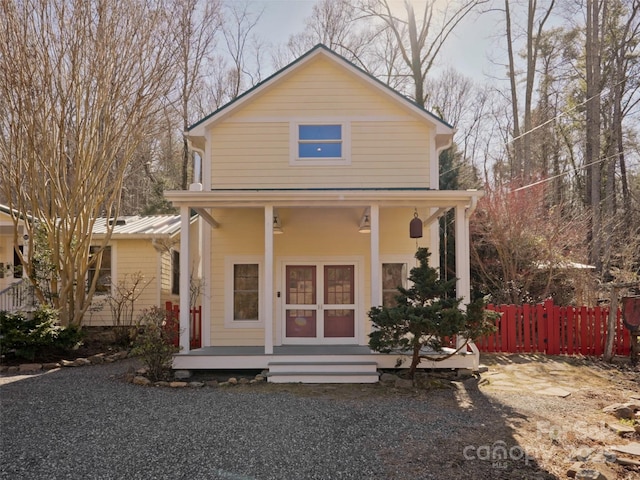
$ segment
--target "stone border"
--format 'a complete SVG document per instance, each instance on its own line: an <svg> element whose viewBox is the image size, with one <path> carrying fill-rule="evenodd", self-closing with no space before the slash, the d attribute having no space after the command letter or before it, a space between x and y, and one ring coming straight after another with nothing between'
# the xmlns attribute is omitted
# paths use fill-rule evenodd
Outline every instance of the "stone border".
<svg viewBox="0 0 640 480"><path fill-rule="evenodd" d="M78 367L90 365L95 365L107 363L111 363L128 358L130 355L128 351L120 351L112 354L102 353L85 358L81 357L74 360L62 360L58 362L46 363L28 363L12 366L0 365L0 374L36 373L42 371L47 371L65 367Z"/></svg>

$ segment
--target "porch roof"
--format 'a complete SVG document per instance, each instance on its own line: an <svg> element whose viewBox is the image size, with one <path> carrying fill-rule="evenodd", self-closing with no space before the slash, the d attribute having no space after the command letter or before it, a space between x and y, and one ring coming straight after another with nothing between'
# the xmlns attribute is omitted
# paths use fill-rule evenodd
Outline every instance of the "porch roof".
<svg viewBox="0 0 640 480"><path fill-rule="evenodd" d="M279 207L305 207L312 206L355 207L360 206L365 207L376 204L382 207L397 207L406 206L413 207L417 205L440 208L445 207L472 205L484 195L483 191L473 190L392 189L355 189L253 189L194 191L167 191L164 196L176 206L184 206L196 208L245 207L261 207L268 205Z"/></svg>

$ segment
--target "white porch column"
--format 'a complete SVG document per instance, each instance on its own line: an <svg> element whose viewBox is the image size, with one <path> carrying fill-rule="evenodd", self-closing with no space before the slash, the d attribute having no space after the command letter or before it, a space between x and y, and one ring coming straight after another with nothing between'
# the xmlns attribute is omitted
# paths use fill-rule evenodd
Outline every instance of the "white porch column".
<svg viewBox="0 0 640 480"><path fill-rule="evenodd" d="M273 234L274 213L272 205L266 205L264 214L265 226L264 230L265 238L264 261L264 278L263 282L264 288L264 331L265 335L264 344L264 350L266 355L273 354L273 332L274 288L273 284L274 278L274 257Z"/></svg>
<svg viewBox="0 0 640 480"><path fill-rule="evenodd" d="M370 222L371 226L370 241L370 263L370 278L371 284L370 288L371 292L371 306L382 306L381 277L379 238L380 233L379 212L379 205L370 205Z"/></svg>
<svg viewBox="0 0 640 480"><path fill-rule="evenodd" d="M381 269L380 258L379 237L380 233L379 210L379 205L375 204L370 206L370 224L371 228L370 235L370 283L371 306L382 306L382 301ZM368 342L363 329L361 336L361 343L365 346Z"/></svg>
<svg viewBox="0 0 640 480"><path fill-rule="evenodd" d="M189 270L191 262L190 247L190 208L187 206L181 206L180 210L181 216L180 255L180 343L180 353L188 353L190 350L190 287Z"/></svg>
<svg viewBox="0 0 640 480"><path fill-rule="evenodd" d="M469 222L466 216L466 207L462 205L455 206L455 260L457 281L456 290L457 296L463 298L462 304L465 305L471 301L470 282L470 273Z"/></svg>

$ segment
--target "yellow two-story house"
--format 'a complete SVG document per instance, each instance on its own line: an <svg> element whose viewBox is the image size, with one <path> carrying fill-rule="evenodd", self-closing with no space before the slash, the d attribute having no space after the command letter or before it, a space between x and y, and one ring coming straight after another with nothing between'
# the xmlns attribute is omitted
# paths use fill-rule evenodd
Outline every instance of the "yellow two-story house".
<svg viewBox="0 0 640 480"><path fill-rule="evenodd" d="M468 219L481 192L438 190L438 154L452 144L454 128L320 44L288 66L189 128L187 134L192 148L202 160L202 177L187 190L166 192L167 198L180 208L182 221L181 352L174 358L174 369L256 368L269 370L269 382L376 382L378 368L394 368L398 355L381 355L368 349L369 308L393 302L397 286L406 284L418 245L438 251L438 217L451 208L455 210L458 295L469 298L469 244ZM189 221L192 209L206 222L200 234L203 268L203 348L189 350L188 283ZM473 345L443 362L423 362L422 367L476 368L479 356Z"/></svg>

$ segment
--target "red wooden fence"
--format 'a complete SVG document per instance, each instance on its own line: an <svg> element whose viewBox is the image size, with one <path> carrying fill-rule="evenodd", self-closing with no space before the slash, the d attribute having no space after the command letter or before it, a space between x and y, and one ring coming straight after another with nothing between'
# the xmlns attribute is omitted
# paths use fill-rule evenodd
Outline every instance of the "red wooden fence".
<svg viewBox="0 0 640 480"><path fill-rule="evenodd" d="M563 354L579 354L593 356L601 356L604 352L609 311L609 307L559 307L550 300L543 304L518 306L512 305L489 305L487 309L502 313L501 317L497 322L497 331L493 334L479 339L475 342L481 352L530 353ZM630 355L630 333L623 325L621 311L617 310L614 346L614 355Z"/></svg>
<svg viewBox="0 0 640 480"><path fill-rule="evenodd" d="M201 348L202 344L202 306L196 307L190 309L190 348ZM175 346L179 346L179 335L180 327L179 323L180 313L180 309L178 304L173 304L168 300L165 305L167 313L167 323L172 330L176 333L173 337L173 342Z"/></svg>

